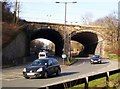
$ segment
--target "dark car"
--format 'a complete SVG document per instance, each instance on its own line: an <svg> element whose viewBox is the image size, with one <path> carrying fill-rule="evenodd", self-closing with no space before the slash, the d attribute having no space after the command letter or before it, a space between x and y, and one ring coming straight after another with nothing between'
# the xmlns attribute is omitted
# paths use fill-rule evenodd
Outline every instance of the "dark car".
<svg viewBox="0 0 120 89"><path fill-rule="evenodd" d="M23 76L28 79L32 77L43 77L47 78L48 76L53 74L60 75L61 71L60 65L59 64L57 60L58 59L52 58L44 58L42 59L37 59L34 61L28 66L23 69Z"/></svg>
<svg viewBox="0 0 120 89"><path fill-rule="evenodd" d="M91 57L90 62L91 64L96 63L101 63L102 61L102 60L101 56L97 55L93 55L93 57Z"/></svg>

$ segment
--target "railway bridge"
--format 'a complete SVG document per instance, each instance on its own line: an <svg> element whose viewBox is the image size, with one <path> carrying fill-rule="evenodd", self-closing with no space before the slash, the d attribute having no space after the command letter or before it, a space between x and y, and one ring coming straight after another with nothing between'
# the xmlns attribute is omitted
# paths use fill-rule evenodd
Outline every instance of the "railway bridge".
<svg viewBox="0 0 120 89"><path fill-rule="evenodd" d="M17 34L16 38L14 38L4 49L3 47L2 54L3 64L6 64L8 61L7 65L8 64L13 63L16 61L20 62L19 63L24 61L25 60L20 60L24 57L29 55L30 53L30 42L35 39L40 38L48 39L48 40L52 41L55 45L55 55L61 57L62 53L64 52L67 56L67 58L70 58L71 52L71 43L70 45L71 40L74 41L76 41L80 43L84 46L84 49L78 53L81 54L78 56L87 56L90 54L99 54L103 56L104 56L104 49L107 43L108 36L109 37L107 33L108 29L98 26L90 26L72 25L67 25L55 23L31 22L25 22L24 27L23 25L20 29L21 32Z"/></svg>
<svg viewBox="0 0 120 89"><path fill-rule="evenodd" d="M82 54L81 55L97 54L104 55L104 49L106 42L106 38L108 37L106 31L108 29L98 26L89 26L73 25L68 25L53 23L46 23L32 22L27 22L27 27L23 28L26 29L27 33L28 41L28 45L30 41L35 39L38 38L43 38L47 39L51 41L55 44L55 54L60 56L63 52L63 51L69 56L70 56L71 44L70 45L71 40L76 41L80 43L84 46L84 50L82 50Z"/></svg>

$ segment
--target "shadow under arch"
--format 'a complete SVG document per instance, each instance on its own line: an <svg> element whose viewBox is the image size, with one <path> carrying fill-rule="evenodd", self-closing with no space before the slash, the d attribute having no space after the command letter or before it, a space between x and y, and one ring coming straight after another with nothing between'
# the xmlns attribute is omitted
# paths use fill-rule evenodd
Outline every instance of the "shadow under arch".
<svg viewBox="0 0 120 89"><path fill-rule="evenodd" d="M80 32L78 33L77 33L71 37L71 39L80 43L84 46L84 50L82 50L79 54L79 56L89 56L89 54L94 54L95 52L96 47L98 43L98 38L97 34L90 32Z"/></svg>
<svg viewBox="0 0 120 89"><path fill-rule="evenodd" d="M62 51L64 42L62 37L61 34L53 29L38 29L34 31L32 31L30 38L29 42L30 41L38 38L42 38L52 41L55 45L55 55L57 56L61 56L62 55Z"/></svg>

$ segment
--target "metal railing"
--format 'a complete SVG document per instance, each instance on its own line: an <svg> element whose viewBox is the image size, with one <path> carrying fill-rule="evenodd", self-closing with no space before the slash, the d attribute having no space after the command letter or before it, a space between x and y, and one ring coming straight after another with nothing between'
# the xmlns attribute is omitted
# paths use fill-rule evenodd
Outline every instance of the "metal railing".
<svg viewBox="0 0 120 89"><path fill-rule="evenodd" d="M64 89L72 87L79 84L83 84L84 82L84 89L88 89L88 83L93 80L101 78L106 77L106 87L108 87L110 79L109 80L109 76L117 73L120 73L120 69L117 69L110 71L97 74L88 76L81 78L76 79L64 82L58 83L51 85L50 85L43 87L37 89Z"/></svg>

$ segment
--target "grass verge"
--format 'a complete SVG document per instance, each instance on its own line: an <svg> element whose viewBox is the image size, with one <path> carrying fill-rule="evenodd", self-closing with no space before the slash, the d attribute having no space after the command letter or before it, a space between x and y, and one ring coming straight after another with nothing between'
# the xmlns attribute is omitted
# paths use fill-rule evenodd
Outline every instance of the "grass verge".
<svg viewBox="0 0 120 89"><path fill-rule="evenodd" d="M113 60L119 61L120 63L120 56L116 54L112 53L107 53L108 57Z"/></svg>
<svg viewBox="0 0 120 89"><path fill-rule="evenodd" d="M71 59L70 62L65 61L65 65L68 65L69 66L77 62L79 60L77 59Z"/></svg>
<svg viewBox="0 0 120 89"><path fill-rule="evenodd" d="M102 89L106 87L106 79L104 76L103 78L97 79L89 82L89 88L92 89L98 89L96 88ZM110 76L109 88L107 89L116 89L120 88L120 73L115 74ZM84 88L84 84L82 84L78 85L67 89L83 89Z"/></svg>

